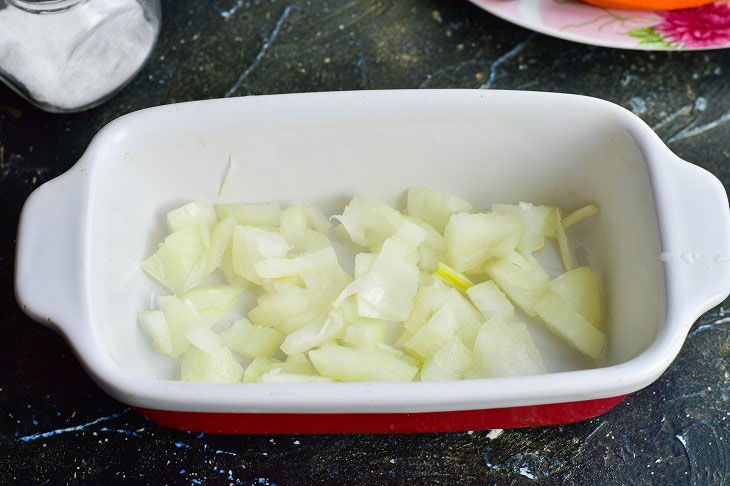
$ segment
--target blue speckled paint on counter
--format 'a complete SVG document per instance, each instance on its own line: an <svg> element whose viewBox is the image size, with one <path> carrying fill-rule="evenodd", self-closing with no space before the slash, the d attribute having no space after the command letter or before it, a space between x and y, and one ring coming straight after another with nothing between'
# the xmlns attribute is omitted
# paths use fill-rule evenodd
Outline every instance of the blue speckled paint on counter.
<svg viewBox="0 0 730 486"><path fill-rule="evenodd" d="M307 436L231 436L180 432L154 426L100 391L86 375L62 338L24 316L13 300L12 277L17 217L22 203L33 188L66 170L76 161L93 135L106 123L127 112L164 103L217 97L289 92L385 88L503 88L570 92L603 97L635 111L682 157L708 169L730 186L730 50L689 53L642 53L584 46L531 33L486 14L465 1L407 0L302 1L212 0L200 2L163 2L163 26L160 42L147 66L127 88L103 106L81 114L62 116L41 113L0 86L0 307L0 482L12 484L208 484L261 485L318 484L726 484L730 483L730 307L727 302L703 316L693 327L677 360L657 382L630 397L604 416L583 423L548 428L419 435Z"/></svg>

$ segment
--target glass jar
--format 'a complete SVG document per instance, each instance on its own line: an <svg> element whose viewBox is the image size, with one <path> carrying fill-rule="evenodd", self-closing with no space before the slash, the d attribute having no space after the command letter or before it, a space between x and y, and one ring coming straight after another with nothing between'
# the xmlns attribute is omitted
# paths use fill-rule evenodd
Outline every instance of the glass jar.
<svg viewBox="0 0 730 486"><path fill-rule="evenodd" d="M133 78L146 62L156 42L160 28L160 0L0 0L0 79L39 108L51 112L77 112L101 104L120 90Z"/></svg>

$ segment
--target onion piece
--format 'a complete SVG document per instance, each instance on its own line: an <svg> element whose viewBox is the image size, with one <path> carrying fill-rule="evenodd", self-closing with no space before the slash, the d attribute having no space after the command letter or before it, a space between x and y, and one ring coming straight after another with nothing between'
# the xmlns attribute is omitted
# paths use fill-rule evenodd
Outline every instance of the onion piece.
<svg viewBox="0 0 730 486"><path fill-rule="evenodd" d="M334 311L328 314L325 318L314 321L293 332L286 337L281 345L282 351L289 355L300 354L321 345L337 336L344 331L345 325L341 313Z"/></svg>
<svg viewBox="0 0 730 486"><path fill-rule="evenodd" d="M255 271L255 264L264 259L285 256L291 248L281 234L252 226L236 226L233 233L232 246L232 255L233 267L236 274L252 282L261 285L264 279Z"/></svg>
<svg viewBox="0 0 730 486"><path fill-rule="evenodd" d="M493 204L492 207L493 212L500 214L510 214L519 218L522 224L522 231L516 248L523 253L531 253L540 250L544 247L545 240L545 236L554 236L556 229L556 208L549 206L537 206L525 202L521 202L517 205Z"/></svg>
<svg viewBox="0 0 730 486"><path fill-rule="evenodd" d="M258 204L248 203L236 203L234 204L224 204L216 206L216 212L219 219L224 219L228 217L232 217L238 225L247 226L269 226L276 227L280 225L281 206L276 203L262 203Z"/></svg>
<svg viewBox="0 0 730 486"><path fill-rule="evenodd" d="M514 252L488 263L486 267L486 272L489 276L514 303L529 315L533 316L537 315L532 306L548 291L549 278L546 272L533 257Z"/></svg>
<svg viewBox="0 0 730 486"><path fill-rule="evenodd" d="M601 323L602 309L600 288L596 277L591 268L587 266L582 266L564 273L554 279L550 283L550 290L561 298L596 327L597 329L601 330Z"/></svg>
<svg viewBox="0 0 730 486"><path fill-rule="evenodd" d="M216 212L212 205L204 202L196 201L184 205L167 213L166 218L169 231L174 232L191 225L196 224L201 224L206 225L210 229L216 224L217 220Z"/></svg>
<svg viewBox="0 0 730 486"><path fill-rule="evenodd" d="M484 213L472 214L463 213L453 215L446 226L444 237L447 247L447 257L451 266L457 271L465 273L483 273L485 264L490 258L502 256L512 251L518 243L521 234L522 224L519 218L512 215L505 215L494 213Z"/></svg>
<svg viewBox="0 0 730 486"><path fill-rule="evenodd" d="M561 221L562 216L560 210L558 210L557 228L556 237L561 257L565 271L569 271L575 268L575 264L571 249L570 244Z"/></svg>
<svg viewBox="0 0 730 486"><path fill-rule="evenodd" d="M181 365L181 380L186 381L230 383L240 382L244 374L244 370L228 349L221 345L219 336L211 330L203 327L197 327L187 332L187 337L192 344L183 357Z"/></svg>
<svg viewBox="0 0 730 486"><path fill-rule="evenodd" d="M571 226L597 213L598 213L598 208L594 205L588 205L571 213L562 220L563 228L566 229Z"/></svg>
<svg viewBox="0 0 730 486"><path fill-rule="evenodd" d="M474 355L480 377L502 377L540 374L546 371L541 357L524 323L509 322L502 316L497 315L485 322L478 334L474 346Z"/></svg>
<svg viewBox="0 0 730 486"><path fill-rule="evenodd" d="M474 305L487 320L496 315L500 315L510 319L514 316L514 307L503 293L493 281L488 280L477 285L470 287L466 292L471 301Z"/></svg>
<svg viewBox="0 0 730 486"><path fill-rule="evenodd" d="M138 316L139 322L143 332L156 352L163 354L172 354L172 346L170 334L163 312L159 310L141 311Z"/></svg>
<svg viewBox="0 0 730 486"><path fill-rule="evenodd" d="M333 344L324 346L316 350L309 351L310 360L320 375L329 377L337 381L366 382L403 382L412 381L418 371L417 367L413 366L385 351L378 349L367 350L350 348Z"/></svg>
<svg viewBox="0 0 730 486"><path fill-rule="evenodd" d="M243 318L235 322L221 333L221 338L227 347L238 354L247 358L268 357L272 356L276 351L284 340L284 336L274 329L255 325L250 323L248 319Z"/></svg>
<svg viewBox="0 0 730 486"><path fill-rule="evenodd" d="M443 233L449 219L453 214L474 212L476 209L472 204L456 196L437 190L424 187L410 187L407 193L407 206L406 213L427 223L437 230L439 233Z"/></svg>
<svg viewBox="0 0 730 486"><path fill-rule="evenodd" d="M431 356L444 343L453 337L458 327L458 323L453 310L450 305L444 305L426 321L422 327L415 332L413 336L404 343L403 347L420 359L424 360Z"/></svg>
<svg viewBox="0 0 730 486"><path fill-rule="evenodd" d="M458 380L468 370L474 366L475 362L471 350L463 344L461 340L458 336L454 336L443 344L435 353L424 362L421 372L421 381L437 381Z"/></svg>
<svg viewBox="0 0 730 486"><path fill-rule="evenodd" d="M218 196L222 197L237 167L236 159L235 159L233 149L229 153L229 158L227 168L223 179L219 188Z"/></svg>
<svg viewBox="0 0 730 486"><path fill-rule="evenodd" d="M535 310L549 328L579 351L591 357L597 358L604 346L605 338L603 333L595 328L592 324L562 299L550 291L540 301L535 304Z"/></svg>
<svg viewBox="0 0 730 486"><path fill-rule="evenodd" d="M210 243L210 238L207 226L202 224L192 224L184 227L168 235L155 253L141 264L142 268L150 275L167 288L174 293L181 293L199 284L204 277L207 266L207 254Z"/></svg>
<svg viewBox="0 0 730 486"><path fill-rule="evenodd" d="M434 274L442 280L459 290L466 291L474 285L472 281L462 273L458 272L444 263L439 263L438 268Z"/></svg>

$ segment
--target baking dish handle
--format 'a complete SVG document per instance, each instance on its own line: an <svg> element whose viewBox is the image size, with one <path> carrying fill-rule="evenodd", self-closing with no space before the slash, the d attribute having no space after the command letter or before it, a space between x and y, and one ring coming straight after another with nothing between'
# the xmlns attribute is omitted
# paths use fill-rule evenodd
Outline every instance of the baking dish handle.
<svg viewBox="0 0 730 486"><path fill-rule="evenodd" d="M26 201L21 212L17 241L15 269L15 293L22 310L34 319L59 331L70 338L74 329L80 329L79 321L86 315L85 294L85 244L87 206L88 178L86 171L77 164L74 168L37 188Z"/></svg>
<svg viewBox="0 0 730 486"><path fill-rule="evenodd" d="M663 235L661 259L664 263L670 300L669 306L681 315L688 329L700 315L723 301L730 293L730 211L726 190L720 181L707 170L685 161L673 154L673 170L665 171L668 191L663 191L664 201L658 201L658 208L664 208L660 217L666 224L668 231Z"/></svg>

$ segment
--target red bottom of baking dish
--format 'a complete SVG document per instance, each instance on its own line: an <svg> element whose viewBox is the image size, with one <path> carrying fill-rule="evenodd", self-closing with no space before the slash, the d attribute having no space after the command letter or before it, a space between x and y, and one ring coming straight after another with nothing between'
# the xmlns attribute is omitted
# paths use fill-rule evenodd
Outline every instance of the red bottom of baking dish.
<svg viewBox="0 0 730 486"><path fill-rule="evenodd" d="M584 401L517 407L447 412L377 414L255 414L183 412L135 408L137 412L150 421L168 427L198 432L238 434L282 434L397 433L450 432L473 430L500 429L565 424L590 419L606 412L623 400L627 395Z"/></svg>

